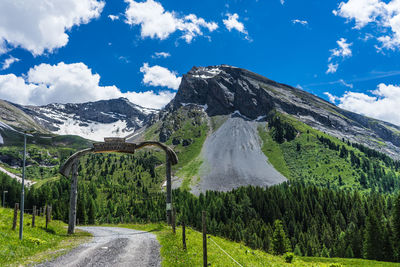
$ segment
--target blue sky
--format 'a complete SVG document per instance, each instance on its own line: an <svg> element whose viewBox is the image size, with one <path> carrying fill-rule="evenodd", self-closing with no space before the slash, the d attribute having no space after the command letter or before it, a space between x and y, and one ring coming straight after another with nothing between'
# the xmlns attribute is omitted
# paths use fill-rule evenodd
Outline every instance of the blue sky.
<svg viewBox="0 0 400 267"><path fill-rule="evenodd" d="M194 66L203 66L227 64L248 69L279 82L302 88L347 109L367 115L400 124L400 116L397 111L397 104L400 99L400 0L383 1L377 0L316 1L272 0L179 1L83 0L24 1L24 6L18 5L12 0L5 0L0 3L0 98L23 104L46 104L50 102L77 102L111 98L123 96L140 105L159 108L170 100L176 91L180 77Z"/></svg>

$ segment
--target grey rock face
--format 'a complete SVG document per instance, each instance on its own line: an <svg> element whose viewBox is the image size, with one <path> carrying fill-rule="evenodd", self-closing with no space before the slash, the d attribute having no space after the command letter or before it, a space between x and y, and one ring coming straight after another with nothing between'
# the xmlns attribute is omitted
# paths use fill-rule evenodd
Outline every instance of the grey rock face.
<svg viewBox="0 0 400 267"><path fill-rule="evenodd" d="M201 179L199 183L192 188L192 192L197 195L201 192L206 192L207 190L228 191L241 186L245 186L249 185L265 187L281 183L288 180L281 174L269 163L267 158L261 150L261 141L259 137L257 128L260 122L249 121L239 117L229 118L216 132L215 132L206 139L202 152L203 162L200 173Z"/></svg>
<svg viewBox="0 0 400 267"><path fill-rule="evenodd" d="M254 120L266 115L273 109L293 116L299 120L317 129L337 137L364 144L379 151L384 152L396 159L400 159L400 127L392 124L360 115L340 108L318 97L297 88L275 82L262 76L246 70L225 65L206 67L195 67L182 77L182 82L176 96L166 108L170 110L175 110L185 104L191 103L206 106L208 115L227 115L237 111L248 118Z"/></svg>

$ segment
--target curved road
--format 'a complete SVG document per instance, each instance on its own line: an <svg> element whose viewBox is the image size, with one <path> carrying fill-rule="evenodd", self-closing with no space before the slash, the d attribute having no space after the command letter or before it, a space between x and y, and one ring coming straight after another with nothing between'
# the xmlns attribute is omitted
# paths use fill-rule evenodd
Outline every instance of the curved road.
<svg viewBox="0 0 400 267"><path fill-rule="evenodd" d="M154 234L146 232L123 228L113 227L76 227L79 229L89 232L93 235L93 239L88 243L83 244L70 252L52 261L43 263L36 266L61 266L65 267L70 266L138 266L161 266L160 246Z"/></svg>

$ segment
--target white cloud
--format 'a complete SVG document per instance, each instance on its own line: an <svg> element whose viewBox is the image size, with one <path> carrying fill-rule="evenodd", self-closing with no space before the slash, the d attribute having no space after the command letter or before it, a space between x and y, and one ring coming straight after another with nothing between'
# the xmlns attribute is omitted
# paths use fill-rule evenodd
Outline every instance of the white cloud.
<svg viewBox="0 0 400 267"><path fill-rule="evenodd" d="M353 88L353 84L347 83L342 79L341 78L338 82L343 85L349 88Z"/></svg>
<svg viewBox="0 0 400 267"><path fill-rule="evenodd" d="M152 58L166 58L171 56L171 54L167 52L155 52L152 56Z"/></svg>
<svg viewBox="0 0 400 267"><path fill-rule="evenodd" d="M0 54L8 47L20 47L29 51L34 55L40 55L46 52L53 52L53 50L64 46L68 43L69 37L67 33L74 26L88 23L93 19L99 17L105 4L103 1L89 0L57 0L47 1L25 0L23 2L11 0L2 0L0 3Z"/></svg>
<svg viewBox="0 0 400 267"><path fill-rule="evenodd" d="M13 57L13 56L8 57L10 58L5 59L5 60L2 65L1 69L4 70L8 69L12 64L20 61L20 59L18 58Z"/></svg>
<svg viewBox="0 0 400 267"><path fill-rule="evenodd" d="M347 43L347 40L344 38L340 38L336 43L338 44L338 48L332 49L331 50L330 49L331 55L328 60L329 64L328 65L328 69L326 72L327 74L331 73L335 73L337 70L339 65L337 62L333 63L331 62L332 60L336 58L343 58L341 59L347 58L352 56L352 51L350 48L351 45L352 47L352 43Z"/></svg>
<svg viewBox="0 0 400 267"><path fill-rule="evenodd" d="M285 2L285 0L280 0L280 2L283 6Z"/></svg>
<svg viewBox="0 0 400 267"><path fill-rule="evenodd" d="M123 62L126 63L130 63L130 61L127 57L123 56L119 56L118 59Z"/></svg>
<svg viewBox="0 0 400 267"><path fill-rule="evenodd" d="M160 86L167 87L171 89L177 90L181 82L181 77L177 77L177 73L169 70L166 68L157 65L150 67L149 67L148 63L144 63L140 70L144 75L143 79L143 83L147 85L156 86Z"/></svg>
<svg viewBox="0 0 400 267"><path fill-rule="evenodd" d="M347 40L344 38L340 38L337 42L337 43L339 47L331 50L331 56L329 59L329 61L333 59L335 57L343 57L341 58L351 57L352 55L352 51L350 48L351 45L352 47L352 43L347 43Z"/></svg>
<svg viewBox="0 0 400 267"><path fill-rule="evenodd" d="M335 104L336 100L338 100L338 97L337 97L333 95L328 92L324 92L325 95L327 95L330 102Z"/></svg>
<svg viewBox="0 0 400 267"><path fill-rule="evenodd" d="M83 63L66 64L62 62L56 65L42 64L30 69L27 74L20 77L13 74L4 75L0 75L0 99L3 99L20 104L26 104L41 105L51 103L76 103L123 97L127 98L132 102L145 107L156 108L160 108L169 102L173 98L174 93L167 91L160 91L158 94L153 91L137 92L123 92L115 86L99 86L100 75L95 73Z"/></svg>
<svg viewBox="0 0 400 267"><path fill-rule="evenodd" d="M304 20L295 19L291 21L293 22L291 23L296 24L307 25L308 23L308 21Z"/></svg>
<svg viewBox="0 0 400 267"><path fill-rule="evenodd" d="M148 91L140 92L128 92L124 94L125 97L129 99L132 103L138 104L138 105L150 108L154 108L159 109L163 107L171 101L174 97L176 93L165 90L167 91L162 91L158 93L156 93L152 90Z"/></svg>
<svg viewBox="0 0 400 267"><path fill-rule="evenodd" d="M378 85L377 90L371 91L371 96L364 93L350 92L346 92L341 98L337 98L340 102L339 107L345 109L378 119L390 122L397 125L400 125L400 113L398 112L398 108L400 101L400 86L392 85L387 85L382 83Z"/></svg>
<svg viewBox="0 0 400 267"><path fill-rule="evenodd" d="M223 22L226 27L229 31L233 30L233 29L238 31L242 33L247 35L248 34L243 23L238 21L239 17L240 16L236 13L232 14L227 14L225 15L229 18L223 20Z"/></svg>
<svg viewBox="0 0 400 267"><path fill-rule="evenodd" d="M137 2L133 0L125 0L129 5L125 12L126 21L125 22L130 25L141 25L141 34L142 38L151 37L149 38L163 40L169 37L173 33L177 31L182 31L182 37L189 44L196 36L203 35L203 29L206 28L210 33L218 28L218 24L214 22L207 22L202 18L198 18L195 14L190 14L183 17L178 17L177 13L173 11L171 12L165 11L161 3L151 0L147 0L144 2Z"/></svg>
<svg viewBox="0 0 400 267"><path fill-rule="evenodd" d="M340 16L349 20L355 20L355 29L360 29L369 24L374 24L378 26L378 30L382 30L384 35L378 36L376 38L381 44L381 46L376 46L379 52L382 49L392 49L390 50L400 49L400 0L383 1L379 0L349 0L346 2L340 2L338 9L333 12L335 15Z"/></svg>
<svg viewBox="0 0 400 267"><path fill-rule="evenodd" d="M119 16L118 15L114 15L110 14L109 16L108 14L108 18L112 20L112 21L119 20Z"/></svg>
<svg viewBox="0 0 400 267"><path fill-rule="evenodd" d="M328 71L327 69L326 74L333 73L335 73L337 70L339 65L337 64L329 63L328 66Z"/></svg>

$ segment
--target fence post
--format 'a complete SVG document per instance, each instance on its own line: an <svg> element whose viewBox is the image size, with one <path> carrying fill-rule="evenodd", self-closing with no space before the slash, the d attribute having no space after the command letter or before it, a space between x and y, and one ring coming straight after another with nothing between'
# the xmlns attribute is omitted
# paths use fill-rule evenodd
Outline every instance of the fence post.
<svg viewBox="0 0 400 267"><path fill-rule="evenodd" d="M202 221L203 239L203 266L206 267L207 267L207 244L206 227L206 211L202 211Z"/></svg>
<svg viewBox="0 0 400 267"><path fill-rule="evenodd" d="M175 235L176 231L176 211L174 207L173 206L172 213L172 224L173 232Z"/></svg>
<svg viewBox="0 0 400 267"><path fill-rule="evenodd" d="M47 229L49 221L49 215L48 217L49 213L49 206L46 205L45 212L45 217L46 221L45 219L46 225L45 224L46 229Z"/></svg>
<svg viewBox="0 0 400 267"><path fill-rule="evenodd" d="M18 211L19 207L19 203L15 203L14 211L14 215L13 222L12 230L15 230L16 228L17 223Z"/></svg>
<svg viewBox="0 0 400 267"><path fill-rule="evenodd" d="M49 209L49 222L53 221L52 220L52 207L50 204Z"/></svg>
<svg viewBox="0 0 400 267"><path fill-rule="evenodd" d="M35 222L36 210L36 206L33 206L32 219L32 227L35 227Z"/></svg>
<svg viewBox="0 0 400 267"><path fill-rule="evenodd" d="M186 240L185 227L185 223L186 222L182 221L182 235L183 249L186 250Z"/></svg>

